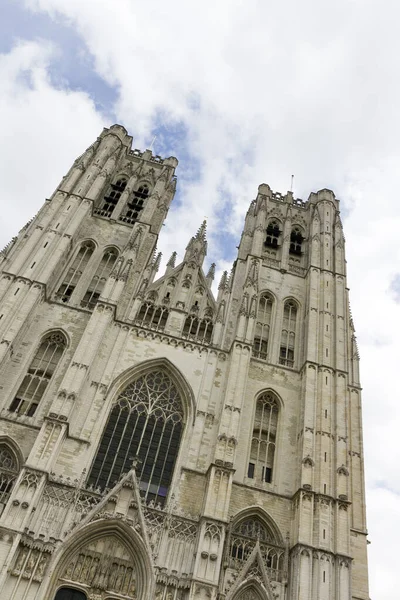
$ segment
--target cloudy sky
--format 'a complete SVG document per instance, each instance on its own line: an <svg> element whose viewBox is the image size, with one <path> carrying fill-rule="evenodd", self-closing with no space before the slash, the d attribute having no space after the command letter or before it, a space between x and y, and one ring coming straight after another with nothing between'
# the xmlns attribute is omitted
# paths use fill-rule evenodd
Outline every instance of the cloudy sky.
<svg viewBox="0 0 400 600"><path fill-rule="evenodd" d="M220 272L232 261L245 213L261 182L267 182L275 191L286 192L293 172L295 196L306 200L310 192L328 186L340 199L347 244L349 287L362 360L367 488L370 541L370 579L372 600L399 600L396 542L400 535L400 397L396 380L400 350L400 201L397 197L400 156L400 37L398 33L400 9L394 0L279 0L191 0L1 0L0 37L1 206L0 246L4 246L52 192L73 161L99 134L103 126L121 122L134 137L134 146L145 150L155 137L154 153L179 157L179 191L162 234L161 247L166 258L175 249L180 253L205 216L209 217L209 262L216 261Z"/></svg>

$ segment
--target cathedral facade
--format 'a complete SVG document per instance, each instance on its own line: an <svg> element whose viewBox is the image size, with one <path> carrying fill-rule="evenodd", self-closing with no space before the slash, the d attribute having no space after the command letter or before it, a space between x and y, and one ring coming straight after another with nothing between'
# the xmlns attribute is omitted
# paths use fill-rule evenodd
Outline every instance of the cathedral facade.
<svg viewBox="0 0 400 600"><path fill-rule="evenodd" d="M250 204L232 272L223 274L216 298L212 292L215 264L205 274L202 267L207 252L206 223L193 232L181 264L173 253L161 277L156 242L175 192L177 160L131 149L132 139L122 126L114 125L81 155L37 215L0 254L0 599L20 600L368 600L368 590L359 359L348 298L343 231L336 196L326 189L311 194L307 202L274 192L264 183Z"/></svg>

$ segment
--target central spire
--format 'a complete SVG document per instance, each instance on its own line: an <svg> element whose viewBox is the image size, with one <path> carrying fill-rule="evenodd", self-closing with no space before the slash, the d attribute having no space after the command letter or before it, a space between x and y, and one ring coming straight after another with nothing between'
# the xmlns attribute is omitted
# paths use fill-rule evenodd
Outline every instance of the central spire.
<svg viewBox="0 0 400 600"><path fill-rule="evenodd" d="M192 237L187 246L184 259L185 262L195 262L198 266L202 266L205 257L207 253L206 226L207 225L206 220L204 220L198 230L195 236Z"/></svg>

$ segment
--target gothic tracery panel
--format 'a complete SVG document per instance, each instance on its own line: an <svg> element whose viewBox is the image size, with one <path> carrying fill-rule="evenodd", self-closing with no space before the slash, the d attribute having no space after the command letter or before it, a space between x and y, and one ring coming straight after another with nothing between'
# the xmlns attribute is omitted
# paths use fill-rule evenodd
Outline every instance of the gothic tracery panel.
<svg viewBox="0 0 400 600"><path fill-rule="evenodd" d="M274 533L267 525L255 516L251 516L242 520L235 525L231 534L229 551L230 555L229 560L229 566L236 570L240 570L253 551L257 542L260 544L260 550L263 561L271 580L281 581L283 575L285 550L278 542Z"/></svg>
<svg viewBox="0 0 400 600"><path fill-rule="evenodd" d="M102 489L113 486L122 474L129 471L134 457L140 458L137 470L140 488L145 498L163 504L168 492L179 447L183 423L182 403L178 390L166 372L162 371L154 371L143 375L127 386L119 396L111 412L94 462L89 477L89 484Z"/></svg>

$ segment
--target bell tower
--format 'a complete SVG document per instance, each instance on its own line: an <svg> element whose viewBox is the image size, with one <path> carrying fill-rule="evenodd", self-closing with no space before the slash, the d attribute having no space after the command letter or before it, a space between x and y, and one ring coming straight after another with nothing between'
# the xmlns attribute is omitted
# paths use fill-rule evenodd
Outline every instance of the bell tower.
<svg viewBox="0 0 400 600"><path fill-rule="evenodd" d="M311 193L307 202L274 192L264 183L249 207L232 272L223 274L215 297L212 290L216 265L203 269L208 250L206 221L193 228L181 261L173 251L162 274L157 241L176 188L176 160L132 149L132 139L121 125L112 125L76 161L43 207L0 254L0 597L21 600L368 600L368 590L359 361L346 277L345 244L338 200L330 189Z"/></svg>

